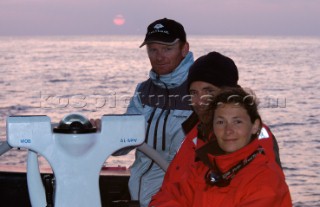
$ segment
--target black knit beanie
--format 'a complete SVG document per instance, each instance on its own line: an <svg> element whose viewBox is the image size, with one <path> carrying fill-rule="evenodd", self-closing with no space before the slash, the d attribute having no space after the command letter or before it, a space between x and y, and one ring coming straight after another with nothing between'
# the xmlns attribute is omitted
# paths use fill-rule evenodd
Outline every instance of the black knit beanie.
<svg viewBox="0 0 320 207"><path fill-rule="evenodd" d="M192 82L197 81L201 81L206 82L218 87L238 87L238 70L233 60L217 52L211 52L206 55L202 56L195 61L189 70L188 79L188 90Z"/></svg>

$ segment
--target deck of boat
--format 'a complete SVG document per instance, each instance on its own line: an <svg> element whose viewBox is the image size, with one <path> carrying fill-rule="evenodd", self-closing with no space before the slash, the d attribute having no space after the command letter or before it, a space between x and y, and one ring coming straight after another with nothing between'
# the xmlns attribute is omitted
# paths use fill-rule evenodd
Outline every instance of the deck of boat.
<svg viewBox="0 0 320 207"><path fill-rule="evenodd" d="M25 167L11 166L0 166L0 194L1 206L7 207L31 207L28 192L26 175L26 171ZM101 175L99 181L101 197L102 207L113 207L112 201L117 200L125 200L129 199L128 187L128 182L130 174L128 170L126 169L115 167L116 168L107 168L101 171ZM51 168L41 168L41 172L42 176L48 175L52 175Z"/></svg>

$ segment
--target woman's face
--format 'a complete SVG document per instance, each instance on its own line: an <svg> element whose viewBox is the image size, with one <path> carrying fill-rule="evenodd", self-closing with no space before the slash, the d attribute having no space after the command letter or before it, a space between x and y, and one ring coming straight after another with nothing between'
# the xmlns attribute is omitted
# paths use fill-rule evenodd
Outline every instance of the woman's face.
<svg viewBox="0 0 320 207"><path fill-rule="evenodd" d="M252 123L248 114L246 110L240 105L232 103L223 103L218 106L214 113L213 122L213 127L219 146L228 154L236 151L244 147L250 142L252 134L256 134L258 131L260 122L257 118L254 123Z"/></svg>

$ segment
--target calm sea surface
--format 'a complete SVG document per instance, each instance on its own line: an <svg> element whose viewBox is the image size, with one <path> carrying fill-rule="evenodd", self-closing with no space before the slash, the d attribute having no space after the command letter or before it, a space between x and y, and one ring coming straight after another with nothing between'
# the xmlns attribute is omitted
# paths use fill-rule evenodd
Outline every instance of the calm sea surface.
<svg viewBox="0 0 320 207"><path fill-rule="evenodd" d="M78 37L0 37L0 141L6 140L5 125L6 117L10 115L48 115L54 123L59 122L67 113L80 112L91 118L99 118L104 114L119 114L124 112L137 83L147 78L150 67L145 48L139 49L143 36L80 36ZM189 42L195 58L214 50L231 57L236 63L239 69L241 86L252 88L260 99L260 111L266 124L270 126L278 141L280 149L281 159L295 207L320 206L320 82L320 37L226 37L204 36L189 36ZM26 165L26 151L11 150L0 157L0 165ZM111 157L106 161L106 165L121 165L130 166L134 158L133 151L128 155L118 158ZM41 165L48 165L45 160L41 158Z"/></svg>

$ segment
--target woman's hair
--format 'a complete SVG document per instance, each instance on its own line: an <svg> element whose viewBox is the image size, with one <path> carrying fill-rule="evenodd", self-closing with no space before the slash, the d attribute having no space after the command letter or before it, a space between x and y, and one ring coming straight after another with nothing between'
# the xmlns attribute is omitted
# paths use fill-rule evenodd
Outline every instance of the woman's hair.
<svg viewBox="0 0 320 207"><path fill-rule="evenodd" d="M243 89L244 88L236 87L229 87L225 88L222 88L220 92L214 98L210 105L210 109L212 110L214 116L215 111L218 107L219 105L224 104L233 104L236 106L240 106L244 108L249 116L252 124L253 123L254 123L256 119L260 120L260 130L262 126L262 121L260 115L258 111L258 105L256 97L252 91L248 92ZM261 132L258 130L257 135Z"/></svg>

